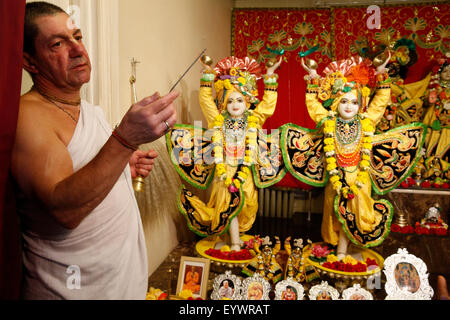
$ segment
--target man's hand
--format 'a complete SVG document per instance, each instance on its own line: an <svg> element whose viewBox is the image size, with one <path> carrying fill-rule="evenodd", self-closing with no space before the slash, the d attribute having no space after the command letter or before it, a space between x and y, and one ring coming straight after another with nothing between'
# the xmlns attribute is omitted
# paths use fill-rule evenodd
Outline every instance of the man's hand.
<svg viewBox="0 0 450 320"><path fill-rule="evenodd" d="M155 159L159 154L154 150L144 151L138 150L133 153L130 159L129 164L130 164L131 174L132 178L136 178L138 174L139 175L145 178L148 176L152 169Z"/></svg>
<svg viewBox="0 0 450 320"><path fill-rule="evenodd" d="M174 100L180 95L176 92L172 92L162 97L158 93L143 99L137 103L133 104L123 118L118 128L118 130L123 137L131 144L136 146L156 140L162 136L167 132L168 127L173 127L177 120L176 111L173 104Z"/></svg>
<svg viewBox="0 0 450 320"><path fill-rule="evenodd" d="M449 300L450 298L448 290L447 285L446 279L441 275L438 275L437 284L437 299L440 300Z"/></svg>

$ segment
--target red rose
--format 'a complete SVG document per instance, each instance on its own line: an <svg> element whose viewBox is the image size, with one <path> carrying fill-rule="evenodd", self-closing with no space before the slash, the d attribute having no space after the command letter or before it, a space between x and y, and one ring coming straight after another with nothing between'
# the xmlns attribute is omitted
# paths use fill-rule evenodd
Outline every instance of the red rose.
<svg viewBox="0 0 450 320"><path fill-rule="evenodd" d="M437 183L433 183L432 186L435 188L441 188L441 185Z"/></svg>
<svg viewBox="0 0 450 320"><path fill-rule="evenodd" d="M409 184L406 180L401 183L401 187L406 188L410 187L409 186Z"/></svg>
<svg viewBox="0 0 450 320"><path fill-rule="evenodd" d="M339 267L341 263L338 261L336 261L332 263L332 269L337 270L339 270Z"/></svg>
<svg viewBox="0 0 450 320"><path fill-rule="evenodd" d="M373 265L378 266L378 264L377 264L375 259L366 258L366 262L367 266L371 266Z"/></svg>
<svg viewBox="0 0 450 320"><path fill-rule="evenodd" d="M351 200L355 198L353 197L355 197L353 193L349 193L348 195L348 199Z"/></svg>
<svg viewBox="0 0 450 320"><path fill-rule="evenodd" d="M166 294L168 293L162 293L158 296L158 300L166 300L168 295Z"/></svg>
<svg viewBox="0 0 450 320"><path fill-rule="evenodd" d="M450 184L446 183L444 183L440 186L443 188L448 189L450 186Z"/></svg>
<svg viewBox="0 0 450 320"><path fill-rule="evenodd" d="M403 228L402 226L400 232L403 234L407 234L409 229L408 230L408 226L404 226Z"/></svg>
<svg viewBox="0 0 450 320"><path fill-rule="evenodd" d="M391 224L391 231L394 232L400 232L400 228L401 229L399 225L395 224Z"/></svg>
<svg viewBox="0 0 450 320"><path fill-rule="evenodd" d="M423 183L422 181L421 187L426 188L430 188L431 186L430 182L428 181L424 181Z"/></svg>

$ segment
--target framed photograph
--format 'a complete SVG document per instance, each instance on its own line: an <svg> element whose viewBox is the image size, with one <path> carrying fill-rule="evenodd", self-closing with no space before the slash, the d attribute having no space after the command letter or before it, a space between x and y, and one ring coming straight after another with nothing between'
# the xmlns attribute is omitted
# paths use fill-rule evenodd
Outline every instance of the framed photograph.
<svg viewBox="0 0 450 320"><path fill-rule="evenodd" d="M243 280L242 285L242 289L241 294L242 300L269 300L269 294L271 290L271 286L269 282L260 275L256 273L251 277L249 277Z"/></svg>
<svg viewBox="0 0 450 320"><path fill-rule="evenodd" d="M322 281L321 284L316 285L310 288L308 295L310 300L339 300L339 292L333 287L329 285L327 281Z"/></svg>
<svg viewBox="0 0 450 320"><path fill-rule="evenodd" d="M277 283L275 289L275 300L303 300L304 296L304 289L302 285L294 280L294 279L290 277L285 280L283 280Z"/></svg>
<svg viewBox="0 0 450 320"><path fill-rule="evenodd" d="M241 300L241 279L237 276L232 274L231 271L226 271L225 274L218 275L214 280L213 287L213 291L211 295L211 300L227 300L225 299L234 300Z"/></svg>
<svg viewBox="0 0 450 320"><path fill-rule="evenodd" d="M182 256L180 261L180 265L176 292L177 296L182 290L190 290L195 298L201 297L202 299L206 299L207 285L208 275L209 277L210 260L201 258Z"/></svg>
<svg viewBox="0 0 450 320"><path fill-rule="evenodd" d="M373 300L373 295L367 290L363 288L362 289L360 284L354 284L353 286L342 291L342 300Z"/></svg>
<svg viewBox="0 0 450 320"><path fill-rule="evenodd" d="M431 300L433 296L434 292L429 284L426 264L419 258L411 254L409 254L406 248L400 248L397 253L390 256L384 261L384 271L386 278L385 290L387 294L386 300Z"/></svg>

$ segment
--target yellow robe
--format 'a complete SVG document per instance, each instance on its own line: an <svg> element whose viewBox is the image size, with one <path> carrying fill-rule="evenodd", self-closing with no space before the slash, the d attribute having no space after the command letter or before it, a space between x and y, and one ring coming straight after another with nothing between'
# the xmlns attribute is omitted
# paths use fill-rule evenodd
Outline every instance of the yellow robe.
<svg viewBox="0 0 450 320"><path fill-rule="evenodd" d="M356 222L359 229L363 232L370 232L379 224L382 218L381 215L374 210L374 201L371 196L372 189L370 182L361 188L357 196L353 199L348 201L348 210L356 214ZM331 182L328 182L325 189L323 216L321 231L322 237L325 242L334 245L338 245L339 233L342 227L335 213L334 201L337 194L333 188ZM367 110L367 117L372 120L373 127L379 122L390 99L391 89L378 89ZM310 93L306 93L306 104L310 116L316 123L320 123L324 118L328 116L328 112L317 99L316 94ZM356 166L346 168L345 179L348 184L352 185L355 183L357 176ZM339 103L338 97L334 103Z"/></svg>
<svg viewBox="0 0 450 320"><path fill-rule="evenodd" d="M427 110L424 118L423 123L429 126L428 133L425 144L426 144L426 157L430 158L434 156L448 162L450 159L443 159L450 147L450 111L444 109L445 103L449 103L448 99L443 99L445 100L441 100L440 112L439 113L439 118L437 117L435 107L435 103L430 105ZM434 121L439 120L441 128L440 130L435 130L431 127ZM447 90L447 98L450 94L450 89L440 88L442 89L437 92L438 96L443 90Z"/></svg>
<svg viewBox="0 0 450 320"><path fill-rule="evenodd" d="M195 196L189 198L190 202L195 211L193 214L194 218L203 225L210 225L212 229L216 229L220 221L219 214L227 209L229 205L231 196L225 183L219 179L215 177L212 183L211 196L207 204ZM239 227L239 232L246 232L251 228L255 220L258 208L258 193L253 180L252 176L249 176L241 186L244 196L244 202L241 210L238 215ZM212 128L214 120L220 114L213 99L212 92L212 88L206 87L201 87L199 93L200 106L208 124L208 128ZM259 130L266 120L274 113L277 100L277 93L274 91L265 91L262 101L257 106L253 111L253 115L258 118ZM227 177L232 177L235 173L238 167L225 164L227 173Z"/></svg>

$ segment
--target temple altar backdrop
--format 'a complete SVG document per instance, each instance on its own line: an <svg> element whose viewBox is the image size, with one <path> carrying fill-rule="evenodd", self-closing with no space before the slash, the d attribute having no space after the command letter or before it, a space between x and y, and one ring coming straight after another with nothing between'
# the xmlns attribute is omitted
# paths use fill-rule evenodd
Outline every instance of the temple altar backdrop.
<svg viewBox="0 0 450 320"><path fill-rule="evenodd" d="M263 65L269 60L278 57L282 52L284 61L278 71L279 83L277 108L274 115L266 121L264 128L269 131L289 122L308 128L314 128L315 124L308 115L305 103L306 84L303 78L306 74L301 65L300 52L306 53L313 52L306 57L316 61L319 65L318 69L319 75L328 63L358 54L358 50L365 45L369 48L379 45L393 46L398 39L405 38L414 41L418 58L416 63L409 68L405 83L415 82L425 77L430 71L436 59L442 58L449 49L450 30L448 23L450 19L450 4L438 4L434 5L416 5L406 6L402 5L380 6L380 23L379 28L368 29L367 20L373 12L367 13L367 7L345 7L310 9L292 8L275 9L270 8L234 8L232 15L232 54L238 57L251 56ZM310 187L295 180L288 174L277 186L309 189ZM260 80L259 87L262 96L263 87Z"/></svg>

